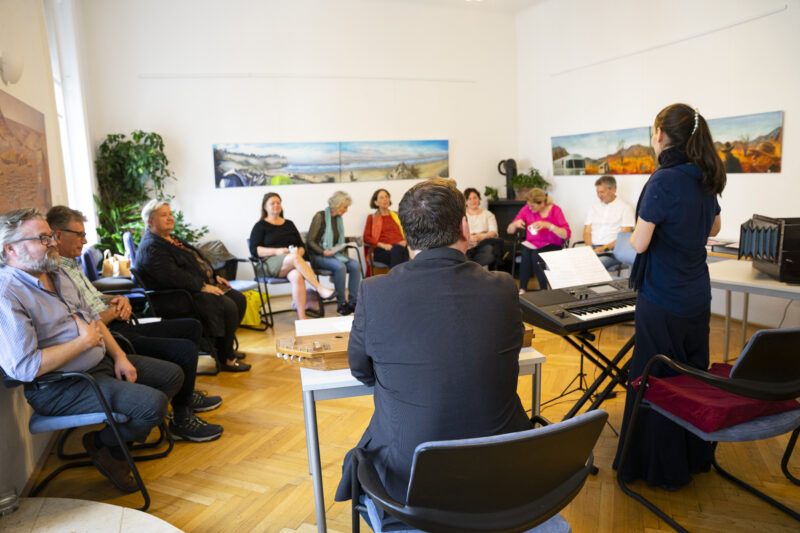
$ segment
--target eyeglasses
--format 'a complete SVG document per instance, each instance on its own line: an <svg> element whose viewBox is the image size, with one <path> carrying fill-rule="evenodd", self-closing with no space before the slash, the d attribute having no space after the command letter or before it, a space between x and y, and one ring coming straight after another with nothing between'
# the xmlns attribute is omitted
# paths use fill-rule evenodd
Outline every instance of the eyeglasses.
<svg viewBox="0 0 800 533"><path fill-rule="evenodd" d="M62 229L61 231L69 232L78 236L82 239L86 237L88 233L84 232L81 232L69 229Z"/></svg>
<svg viewBox="0 0 800 533"><path fill-rule="evenodd" d="M14 243L19 242L26 241L39 240L43 246L48 246L52 242L56 242L55 232L49 234L44 234L34 237L19 239L17 241L13 241Z"/></svg>

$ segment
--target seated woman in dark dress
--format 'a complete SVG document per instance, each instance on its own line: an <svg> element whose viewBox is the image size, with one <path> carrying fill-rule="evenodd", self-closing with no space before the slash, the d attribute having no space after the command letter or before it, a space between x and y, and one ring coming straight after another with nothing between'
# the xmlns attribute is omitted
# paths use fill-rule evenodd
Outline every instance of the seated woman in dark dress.
<svg viewBox="0 0 800 533"><path fill-rule="evenodd" d="M291 283L293 300L299 319L306 319L306 280L312 285L324 300L334 295L334 290L323 287L315 276L312 268L303 258L305 251L302 239L293 222L284 218L280 196L275 192L264 194L261 211L262 217L252 228L249 241L251 257L261 258L265 276L274 277L286 277Z"/></svg>
<svg viewBox="0 0 800 533"><path fill-rule="evenodd" d="M378 189L373 195L370 202L370 208L377 209L375 213L368 216L363 236L363 241L374 249L373 254L374 260L389 265L390 268L409 260L409 254L403 230L396 212L390 210L391 200L389 192L384 189Z"/></svg>
<svg viewBox="0 0 800 533"><path fill-rule="evenodd" d="M232 287L224 278L215 275L212 267L197 249L182 239L171 234L174 228L175 222L169 203L158 200L152 200L143 207L142 217L147 227L137 251L136 268L147 282L149 289L184 289L192 295L207 337L215 338L217 360L222 371L241 372L251 369L249 365L240 361L234 351L235 333L246 311L246 298ZM176 298L172 302L176 307L169 313L183 314L192 313Z"/></svg>
<svg viewBox="0 0 800 533"><path fill-rule="evenodd" d="M711 291L705 248L708 237L716 235L721 228L720 209L716 196L725 188L726 175L705 120L697 111L684 104L674 104L662 110L656 117L651 142L659 163L659 169L651 175L640 195L636 211L637 222L630 239L632 247L638 252L631 274L631 283L638 291L635 315L635 345L628 376L630 382L641 376L647 362L656 354L663 354L681 363L706 371L709 364L709 330ZM674 489L691 482L691 474L709 470L711 462L711 446L658 413L650 411L640 413L623 476L626 481L643 478L648 485ZM635 396L633 389L629 387L620 435L625 435ZM672 374L656 365L651 374L659 378ZM614 464L617 469L623 439L621 439Z"/></svg>

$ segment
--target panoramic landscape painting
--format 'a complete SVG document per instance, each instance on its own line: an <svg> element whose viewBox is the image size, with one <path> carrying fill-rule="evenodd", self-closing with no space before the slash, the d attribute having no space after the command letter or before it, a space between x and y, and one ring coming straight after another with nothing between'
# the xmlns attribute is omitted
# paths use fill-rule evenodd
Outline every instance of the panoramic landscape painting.
<svg viewBox="0 0 800 533"><path fill-rule="evenodd" d="M553 137L551 140L554 175L648 174L654 171L655 165L653 153L650 147L650 127L637 128Z"/></svg>
<svg viewBox="0 0 800 533"><path fill-rule="evenodd" d="M440 176L446 178L449 174L449 140L426 140L422 141L375 141L353 142L219 144L213 146L216 188L346 182L392 180L399 179L425 179Z"/></svg>
<svg viewBox="0 0 800 533"><path fill-rule="evenodd" d="M783 111L770 112L707 120L716 147L728 174L737 173L772 173L781 171Z"/></svg>

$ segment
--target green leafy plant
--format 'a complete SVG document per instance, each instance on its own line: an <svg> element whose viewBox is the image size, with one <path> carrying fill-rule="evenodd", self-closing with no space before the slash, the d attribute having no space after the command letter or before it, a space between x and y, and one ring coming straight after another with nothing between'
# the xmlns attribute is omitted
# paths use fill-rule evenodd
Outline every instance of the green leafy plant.
<svg viewBox="0 0 800 533"><path fill-rule="evenodd" d="M110 134L99 147L95 166L98 183L98 194L94 197L98 210L98 246L101 250L108 249L115 253L123 254L122 235L126 230L133 233L135 242L138 242L145 228L140 216L142 204L153 197L169 202L173 197L165 195L164 189L167 182L176 178L168 166L169 162L164 152L163 138L156 133L136 130L128 137L124 134ZM177 210L175 233L193 243L209 231L205 226L195 230L184 218L183 213Z"/></svg>
<svg viewBox="0 0 800 533"><path fill-rule="evenodd" d="M525 188L539 188L545 190L550 187L551 184L542 176L538 169L532 167L528 172L518 174L512 178L511 183L512 188L519 190Z"/></svg>
<svg viewBox="0 0 800 533"><path fill-rule="evenodd" d="M492 201L497 201L499 197L498 190L495 188L490 187L485 185L484 196L487 198Z"/></svg>

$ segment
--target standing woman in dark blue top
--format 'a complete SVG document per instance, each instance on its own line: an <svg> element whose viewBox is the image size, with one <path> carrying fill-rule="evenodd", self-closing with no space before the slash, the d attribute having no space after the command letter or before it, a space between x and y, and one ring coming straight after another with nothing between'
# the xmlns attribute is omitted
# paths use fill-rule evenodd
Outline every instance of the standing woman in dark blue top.
<svg viewBox="0 0 800 533"><path fill-rule="evenodd" d="M662 110L656 117L651 142L660 167L646 183L637 205L637 221L630 241L638 254L631 275L631 283L638 291L635 318L636 342L629 372L629 382L639 377L650 358L657 354L664 354L677 361L705 370L709 364L709 328L711 293L705 247L708 237L716 235L720 229L720 209L717 198L727 184L724 165L718 156L705 119L686 104L674 104ZM710 469L711 446L654 412L641 412L623 476L624 480L644 479L649 485L675 489L689 483L692 474ZM621 435L625 435L635 395L629 386ZM667 370L655 366L652 376L671 375ZM623 438L620 443L614 465L616 469Z"/></svg>

